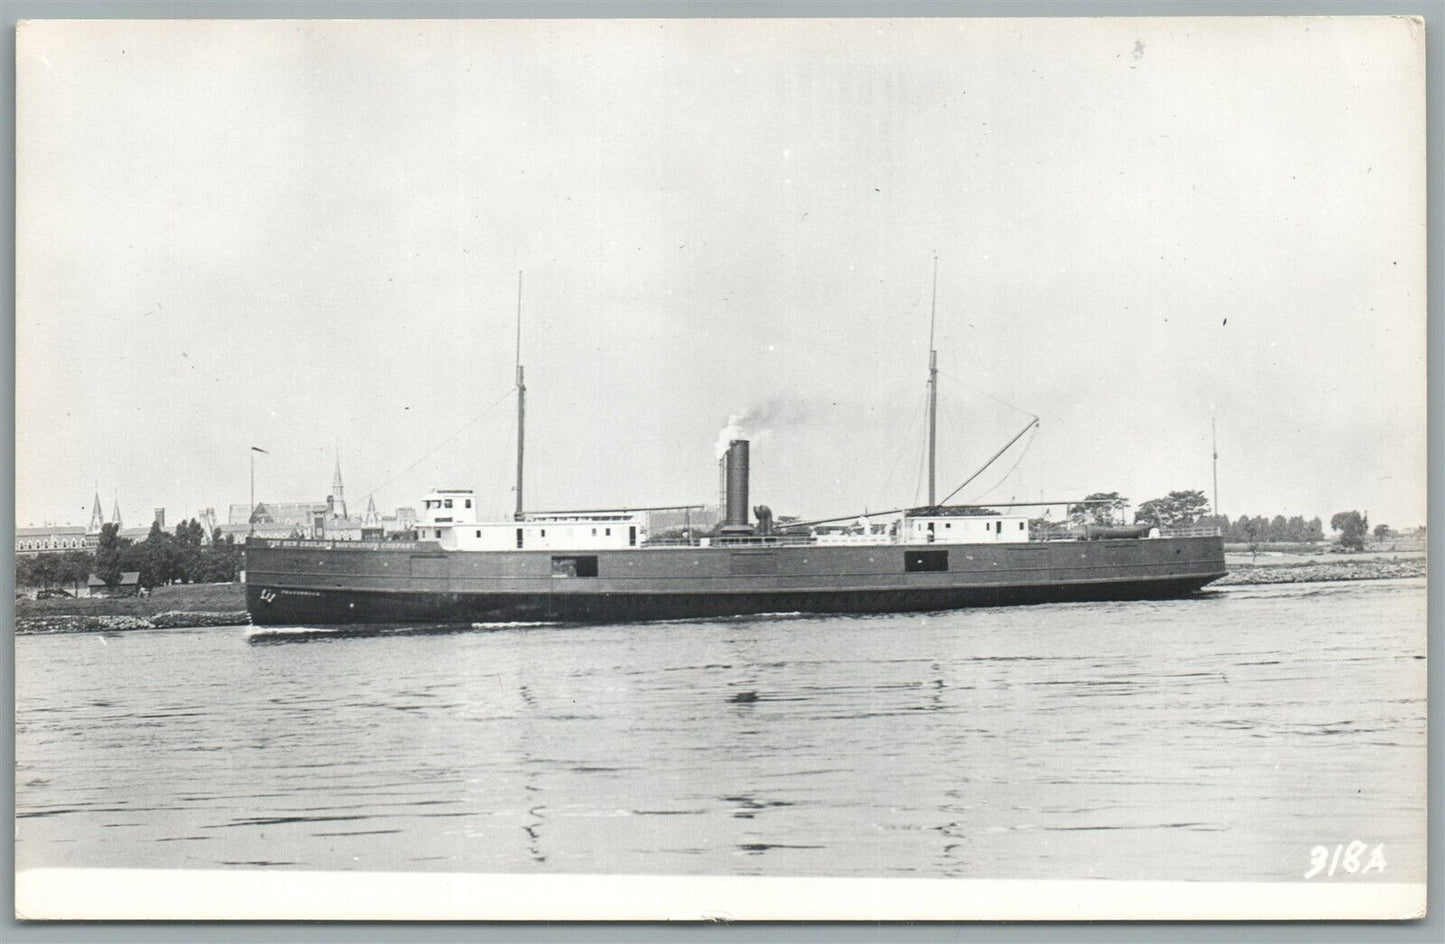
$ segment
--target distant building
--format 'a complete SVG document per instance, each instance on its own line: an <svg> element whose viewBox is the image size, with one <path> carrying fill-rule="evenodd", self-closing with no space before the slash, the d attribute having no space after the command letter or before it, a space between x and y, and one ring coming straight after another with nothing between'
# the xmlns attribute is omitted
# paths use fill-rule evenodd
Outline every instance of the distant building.
<svg viewBox="0 0 1445 944"><path fill-rule="evenodd" d="M45 553L62 553L72 551L85 551L92 550L98 542L98 538L87 533L87 529L79 526L52 526L35 528L17 528L15 534L15 552L17 556L34 556Z"/></svg>
<svg viewBox="0 0 1445 944"><path fill-rule="evenodd" d="M119 524L119 509L117 501L111 522L105 522L97 488L94 495L90 520L87 527L64 525L47 525L39 527L15 528L15 552L17 556L33 556L45 553L63 553L73 551L92 551L98 546L100 533L106 523Z"/></svg>
<svg viewBox="0 0 1445 944"><path fill-rule="evenodd" d="M260 502L253 509L243 504L229 506L228 523L234 525L256 524L309 526L314 514L326 512L327 507L324 502Z"/></svg>
<svg viewBox="0 0 1445 944"><path fill-rule="evenodd" d="M344 485L338 457L331 489L324 502L260 502L253 508L247 505L235 504L229 506L227 524L220 526L223 535L229 534L240 540L249 535L272 538L311 538L335 540L362 540L364 528L385 527L385 519L376 518L374 523L349 517L344 494ZM368 509L368 515L376 516L373 502ZM410 518L414 524L415 516L413 511Z"/></svg>
<svg viewBox="0 0 1445 944"><path fill-rule="evenodd" d="M218 525L217 517L214 508L209 507L201 510L197 519L202 527L203 532L202 539L202 544L210 544L213 539L213 535Z"/></svg>
<svg viewBox="0 0 1445 944"><path fill-rule="evenodd" d="M386 516L381 519L381 525L384 534L389 535L416 530L417 523L417 514L415 509L410 507L398 507L395 514L391 516Z"/></svg>
<svg viewBox="0 0 1445 944"><path fill-rule="evenodd" d="M265 537L286 537L299 536L299 534L294 535L289 532L282 534L253 530L252 526L247 523L236 524L227 523L218 525L223 540L228 537L238 543L243 542L249 535L254 534Z"/></svg>
<svg viewBox="0 0 1445 944"><path fill-rule="evenodd" d="M140 590L139 572L122 572L119 582L113 587L107 586L105 582L95 574L90 574L87 583L87 592L90 597L125 597L136 596Z"/></svg>

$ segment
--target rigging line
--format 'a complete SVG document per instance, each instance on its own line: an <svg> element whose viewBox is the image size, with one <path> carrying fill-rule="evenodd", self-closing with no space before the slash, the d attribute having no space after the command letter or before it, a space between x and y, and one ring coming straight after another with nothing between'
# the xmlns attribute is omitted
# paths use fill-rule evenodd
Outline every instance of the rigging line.
<svg viewBox="0 0 1445 944"><path fill-rule="evenodd" d="M929 446L926 423L924 424L919 445L918 462L915 481L915 488L912 498L912 504L918 505L923 487L924 478L926 474ZM925 390L920 408L925 414L929 406L930 395L929 390L929 385L925 382Z"/></svg>
<svg viewBox="0 0 1445 944"><path fill-rule="evenodd" d="M1027 454L1036 436L1030 435L1015 462L1003 476L990 488L978 496L974 501L980 501L1008 480L1021 463ZM1031 429L1035 435L1039 427L1034 425Z"/></svg>
<svg viewBox="0 0 1445 944"><path fill-rule="evenodd" d="M363 493L372 494L392 484L443 448L497 407L510 398L515 388L510 388L500 397L465 423L443 441L421 456L408 466L386 481Z"/></svg>
<svg viewBox="0 0 1445 944"><path fill-rule="evenodd" d="M915 488L912 498L912 504L918 504L919 496L922 489L924 473L927 462L928 444L926 434L921 444L915 481ZM928 398L928 393L924 394L924 404L926 405Z"/></svg>
<svg viewBox="0 0 1445 944"><path fill-rule="evenodd" d="M1038 417L1033 412L1003 400L982 389L966 383L940 370L939 375L950 382L970 391L981 395L1003 406L1028 416Z"/></svg>
<svg viewBox="0 0 1445 944"><path fill-rule="evenodd" d="M1019 457L1014 464L1000 481L1000 484L1010 479L1026 457L1038 434L1039 426L1035 426L1032 432L1026 441ZM1021 475L1013 480L1010 495L1010 504L1014 504L1017 499L1021 484L1025 477Z"/></svg>
<svg viewBox="0 0 1445 944"><path fill-rule="evenodd" d="M1033 427L1039 424L1038 418L1034 417L1028 425L1011 439L977 470L940 502L936 506L944 505L970 483L985 471Z"/></svg>
<svg viewBox="0 0 1445 944"><path fill-rule="evenodd" d="M897 450L892 464L881 488L875 504L882 505L884 501L893 476L902 457L905 452L913 430L927 398L926 393L912 413Z"/></svg>

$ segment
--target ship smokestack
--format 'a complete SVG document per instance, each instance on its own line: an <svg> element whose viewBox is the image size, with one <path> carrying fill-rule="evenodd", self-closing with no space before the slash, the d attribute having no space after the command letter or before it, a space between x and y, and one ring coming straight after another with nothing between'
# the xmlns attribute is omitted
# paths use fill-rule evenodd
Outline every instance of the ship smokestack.
<svg viewBox="0 0 1445 944"><path fill-rule="evenodd" d="M726 493L726 507L723 532L742 533L751 533L749 522L749 442L745 440L731 440L725 459Z"/></svg>

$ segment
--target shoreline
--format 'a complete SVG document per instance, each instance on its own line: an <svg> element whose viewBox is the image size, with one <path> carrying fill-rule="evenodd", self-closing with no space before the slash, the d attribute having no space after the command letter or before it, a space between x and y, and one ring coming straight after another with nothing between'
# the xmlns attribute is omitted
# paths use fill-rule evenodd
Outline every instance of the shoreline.
<svg viewBox="0 0 1445 944"><path fill-rule="evenodd" d="M43 600L19 599L15 600L16 634L52 634L86 632L113 632L134 630L247 625L250 621L246 606L244 585L238 582L212 584L179 584L157 587L146 596L116 597L61 597Z"/></svg>
<svg viewBox="0 0 1445 944"><path fill-rule="evenodd" d="M1232 568L1226 576L1210 584L1211 587L1372 580L1423 577L1427 576L1427 559L1423 556L1399 559L1354 559L1334 560L1326 562L1239 566Z"/></svg>
<svg viewBox="0 0 1445 944"><path fill-rule="evenodd" d="M202 612L168 611L150 617L118 614L53 614L16 617L16 634L61 634L95 632L116 632L153 629L242 626L251 624L249 613L243 610L236 612Z"/></svg>
<svg viewBox="0 0 1445 944"><path fill-rule="evenodd" d="M250 625L250 616L244 608L244 591L239 584L162 587L147 598L16 600L15 634L54 634L207 627L229 627ZM1350 559L1298 564L1246 565L1234 567L1226 576L1208 585L1212 588L1297 583L1356 581L1424 577L1427 573L1427 558L1421 556L1401 559Z"/></svg>

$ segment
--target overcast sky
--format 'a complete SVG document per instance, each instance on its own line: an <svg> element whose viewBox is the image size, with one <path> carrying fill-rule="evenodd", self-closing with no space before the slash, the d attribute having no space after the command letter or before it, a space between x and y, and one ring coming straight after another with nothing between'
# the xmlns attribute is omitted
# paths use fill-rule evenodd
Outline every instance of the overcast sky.
<svg viewBox="0 0 1445 944"><path fill-rule="evenodd" d="M257 500L323 500L339 450L351 508L411 506L429 486L479 488L484 512L510 511L515 411L512 386L518 270L525 270L522 353L528 382L527 507L538 509L716 501L716 437L732 415L752 414L753 502L812 518L919 501L931 278L937 252L941 493L951 489L1036 414L1042 425L959 498L1008 501L1118 490L1137 503L1177 488L1210 489L1210 417L1218 418L1220 506L1225 513L1322 515L1353 507L1400 528L1425 522L1425 208L1423 27L1404 19L445 22L33 22L20 29L18 71L17 524L86 523L97 482L108 515L115 497L129 526L247 501L250 446L258 446Z"/></svg>

